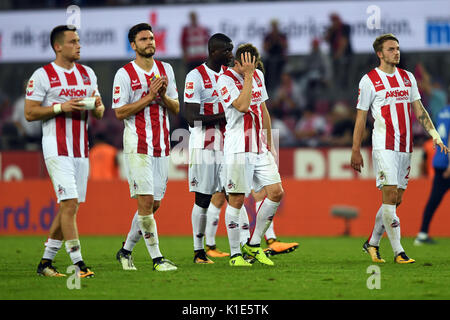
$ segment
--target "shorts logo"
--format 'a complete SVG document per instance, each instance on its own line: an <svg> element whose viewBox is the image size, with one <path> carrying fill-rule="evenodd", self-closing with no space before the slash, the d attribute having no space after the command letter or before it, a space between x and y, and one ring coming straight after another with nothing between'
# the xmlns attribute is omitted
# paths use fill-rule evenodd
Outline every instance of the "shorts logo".
<svg viewBox="0 0 450 320"><path fill-rule="evenodd" d="M66 191L64 187L60 185L58 185L58 191L57 191L60 196L67 193L66 192Z"/></svg>
<svg viewBox="0 0 450 320"><path fill-rule="evenodd" d="M384 182L386 179L385 173L382 171L380 171L379 174L379 180L382 182Z"/></svg>
<svg viewBox="0 0 450 320"><path fill-rule="evenodd" d="M235 183L230 179L227 185L227 188L230 189L235 189L236 187Z"/></svg>
<svg viewBox="0 0 450 320"><path fill-rule="evenodd" d="M195 176L190 183L192 187L197 187L199 183L196 179Z"/></svg>
<svg viewBox="0 0 450 320"><path fill-rule="evenodd" d="M138 189L138 185L137 185L136 181L133 181L133 186L134 190L137 190Z"/></svg>

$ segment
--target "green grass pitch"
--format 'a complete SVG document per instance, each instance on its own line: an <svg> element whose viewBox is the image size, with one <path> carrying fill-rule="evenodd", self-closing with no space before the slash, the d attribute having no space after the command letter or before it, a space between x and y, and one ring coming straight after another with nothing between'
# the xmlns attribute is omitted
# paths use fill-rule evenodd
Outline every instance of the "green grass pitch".
<svg viewBox="0 0 450 320"><path fill-rule="evenodd" d="M95 278L81 280L81 288L69 290L67 286L67 278L52 278L38 277L35 272L43 251L44 237L11 237L1 236L0 260L1 271L0 300L19 299L101 299L200 300L342 300L412 299L427 300L450 299L450 278L448 273L450 262L450 238L437 238L438 244L432 246L414 247L412 238L403 238L402 243L408 255L416 260L416 264L398 265L393 263L393 256L388 239L383 238L380 249L382 256L387 262L380 266L379 282L380 288L368 289L367 283L377 284L367 267L373 265L368 255L362 252L363 239L354 237L288 237L280 239L300 242L299 248L293 252L272 257L275 264L273 268L256 263L250 268L233 268L228 265L228 258L215 259L215 265L195 265L192 261L192 238L160 236L160 246L163 254L178 265L176 272L154 272L143 240L136 247L133 254L137 271L123 271L114 257L124 237L101 237L81 236L83 258L96 274ZM64 273L71 262L63 247L56 257L54 264ZM226 237L219 237L217 241L220 248L226 250L228 246Z"/></svg>

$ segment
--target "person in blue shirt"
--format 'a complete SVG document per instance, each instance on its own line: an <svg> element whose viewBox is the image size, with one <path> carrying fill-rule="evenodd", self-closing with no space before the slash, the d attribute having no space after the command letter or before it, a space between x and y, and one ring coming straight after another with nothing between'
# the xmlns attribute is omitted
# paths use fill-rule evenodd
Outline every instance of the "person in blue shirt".
<svg viewBox="0 0 450 320"><path fill-rule="evenodd" d="M439 206L444 196L450 187L450 166L449 159L450 155L446 155L437 148L433 161L433 166L435 173L433 180L432 188L430 196L424 210L421 228L414 242L414 245L433 244L437 242L428 236L428 232L430 223L436 210ZM444 144L448 146L450 131L450 105L448 105L437 114L436 124L436 128Z"/></svg>

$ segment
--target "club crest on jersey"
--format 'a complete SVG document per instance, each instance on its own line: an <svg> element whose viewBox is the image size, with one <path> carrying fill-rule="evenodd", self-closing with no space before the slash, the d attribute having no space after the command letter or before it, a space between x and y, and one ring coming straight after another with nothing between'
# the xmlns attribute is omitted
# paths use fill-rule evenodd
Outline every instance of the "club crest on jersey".
<svg viewBox="0 0 450 320"><path fill-rule="evenodd" d="M411 84L408 78L404 77L403 78L403 79L405 86L411 86Z"/></svg>

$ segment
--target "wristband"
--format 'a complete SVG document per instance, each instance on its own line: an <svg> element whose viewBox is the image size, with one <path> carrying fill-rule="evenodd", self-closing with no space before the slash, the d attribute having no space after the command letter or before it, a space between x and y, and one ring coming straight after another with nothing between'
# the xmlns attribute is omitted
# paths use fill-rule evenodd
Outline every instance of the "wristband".
<svg viewBox="0 0 450 320"><path fill-rule="evenodd" d="M442 143L442 140L439 134L435 129L431 129L429 132L429 133L433 140L437 140L438 143Z"/></svg>
<svg viewBox="0 0 450 320"><path fill-rule="evenodd" d="M61 104L54 104L53 106L53 110L55 114L58 114L62 112L62 108Z"/></svg>

